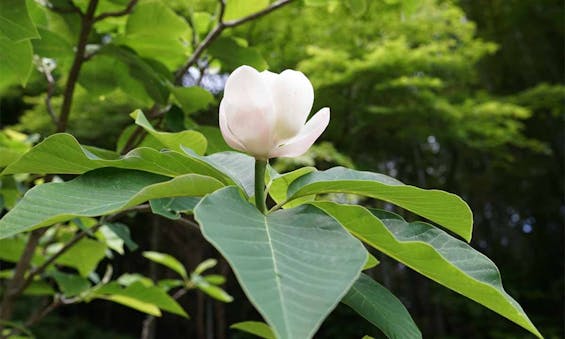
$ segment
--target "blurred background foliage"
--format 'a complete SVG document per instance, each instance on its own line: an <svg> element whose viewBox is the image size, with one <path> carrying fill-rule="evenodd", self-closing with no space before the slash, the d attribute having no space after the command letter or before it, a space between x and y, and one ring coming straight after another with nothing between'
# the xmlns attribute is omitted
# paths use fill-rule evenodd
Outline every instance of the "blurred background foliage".
<svg viewBox="0 0 565 339"><path fill-rule="evenodd" d="M216 95L187 110L181 95L176 95L177 104L159 122L162 129L200 128L209 138L218 140L218 132L204 125L217 126L217 107L225 74L243 63L277 72L290 67L303 71L315 84L315 109L329 105L333 119L321 142L301 158L276 160L273 166L282 171L309 164L322 168L339 165L382 172L419 187L444 189L462 196L474 210L475 224L472 245L497 263L508 291L516 297L546 338L563 338L563 253L565 205L563 199L565 94L563 52L563 2L555 0L528 1L512 0L379 0L370 1L300 0L257 20L223 33L182 80L185 85L198 84ZM133 64L123 50L106 48L83 64L67 130L85 144L114 149L121 132L132 122L128 114L136 108L148 109L161 93L147 81L144 64ZM141 1L126 29L124 17L103 21L91 35L92 42L107 39L135 50L159 77L181 66L194 47L178 41L200 41L210 29L217 1L161 1ZM371 273L403 300L426 338L512 338L529 337L524 331L499 316L423 278L399 264L376 254L381 263ZM259 318L242 294L223 260L215 271L228 276L227 290L237 302L225 305L204 297L201 293L180 300L195 319L187 322L168 314L156 322L158 337L193 337L212 338L241 337L225 328L233 322ZM34 69L26 86L8 86L9 81L0 81L0 127L10 127L12 135L0 134L0 147L13 148L18 155L30 146L24 143L13 147L18 132L45 137L56 131L44 105L47 89L44 74ZM85 306L73 306L50 317L37 329L37 337L78 338L98 337L96 326L112 337L137 337L144 316L118 306L96 302ZM205 258L218 256L196 233L156 218L136 220L131 234L142 249L167 250L192 269ZM28 2L43 40L32 40L35 53L57 61L52 74L60 86L70 66L77 29L72 17L37 10L35 1ZM338 307L319 332L319 338L354 338L366 333L380 336L343 306ZM168 276L153 265L148 267L139 254L129 253L112 261L119 272L138 271L150 275ZM169 18L166 27L150 26L146 21L154 6L163 6L188 19L188 26ZM51 101L56 112L63 103L58 85ZM73 325L63 332L57 323L71 318ZM88 1L76 0L78 7L85 7ZM221 141L211 142L218 149L223 148ZM37 69L47 66L38 58ZM13 191L13 183L0 188Z"/></svg>

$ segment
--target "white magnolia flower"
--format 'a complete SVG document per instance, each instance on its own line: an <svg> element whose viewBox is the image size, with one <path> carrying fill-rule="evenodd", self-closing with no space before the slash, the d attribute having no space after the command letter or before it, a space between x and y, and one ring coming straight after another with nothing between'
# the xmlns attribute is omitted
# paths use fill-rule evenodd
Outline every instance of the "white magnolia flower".
<svg viewBox="0 0 565 339"><path fill-rule="evenodd" d="M222 134L226 142L233 148L247 153L258 159L265 160L276 157L294 157L304 154L327 127L330 117L330 108L323 108L318 112L306 123L307 118L313 105L314 95L312 84L303 73L292 70L286 70L279 74L267 71L259 72L250 66L241 66L230 75L225 85L224 96L220 104L219 122Z"/></svg>

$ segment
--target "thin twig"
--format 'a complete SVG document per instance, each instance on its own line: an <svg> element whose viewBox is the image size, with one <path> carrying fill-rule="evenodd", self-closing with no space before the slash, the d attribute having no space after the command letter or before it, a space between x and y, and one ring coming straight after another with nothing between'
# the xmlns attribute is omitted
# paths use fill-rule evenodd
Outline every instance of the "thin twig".
<svg viewBox="0 0 565 339"><path fill-rule="evenodd" d="M204 51L222 32L225 28L232 28L263 16L294 1L292 0L278 0L262 10L239 19L228 21L223 21L226 5L225 0L219 0L220 8L217 25L211 30L202 42L198 45L193 53L182 68L178 70L175 76L175 83L178 85L182 83L182 78L191 66L193 66Z"/></svg>
<svg viewBox="0 0 565 339"><path fill-rule="evenodd" d="M31 315L29 319L25 322L25 327L30 327L34 325L40 321L47 315L63 304L60 300L59 298L55 297L51 303L49 303L46 307L39 309Z"/></svg>
<svg viewBox="0 0 565 339"><path fill-rule="evenodd" d="M25 281L21 286L21 291L25 290L29 285L33 281L34 277L42 273L55 261L62 255L75 245L82 239L88 235L95 232L108 221L116 220L118 218L124 215L133 211L146 211L150 210L149 204L144 204L120 212L110 216L96 225L86 230L83 230L75 235L72 239L48 259L39 266L30 271Z"/></svg>
<svg viewBox="0 0 565 339"><path fill-rule="evenodd" d="M94 24L94 17L97 5L98 5L98 0L90 0L87 10L81 18L81 27L79 35L75 54L63 95L63 101L57 127L57 132L64 132L67 128L68 121L72 104L74 92L81 68L84 61L87 41Z"/></svg>
<svg viewBox="0 0 565 339"><path fill-rule="evenodd" d="M156 317L149 314L143 322L142 327L142 332L140 338L143 339L149 339L151 336L151 326L154 321L155 321ZM174 300L178 300L188 292L188 288L182 288L175 292L172 297Z"/></svg>
<svg viewBox="0 0 565 339"><path fill-rule="evenodd" d="M103 13L95 17L94 21L99 21L109 17L118 17L126 15L132 12L134 8L138 1L139 0L130 0L129 2L124 9L120 11Z"/></svg>
<svg viewBox="0 0 565 339"><path fill-rule="evenodd" d="M45 99L45 103L47 111L54 125L57 126L58 124L57 118L54 110L51 103L51 100L54 94L56 83L53 76L49 70L45 69L44 71L45 77L47 81L47 91Z"/></svg>

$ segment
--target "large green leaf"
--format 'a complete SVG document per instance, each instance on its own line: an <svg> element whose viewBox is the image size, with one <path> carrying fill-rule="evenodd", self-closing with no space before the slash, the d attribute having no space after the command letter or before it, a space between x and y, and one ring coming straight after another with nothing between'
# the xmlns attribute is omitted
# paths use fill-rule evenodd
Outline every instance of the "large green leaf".
<svg viewBox="0 0 565 339"><path fill-rule="evenodd" d="M422 338L422 335L408 312L404 306L391 292L368 276L362 273L359 278L341 301L349 306L377 327L389 338L399 339Z"/></svg>
<svg viewBox="0 0 565 339"><path fill-rule="evenodd" d="M101 48L97 55L107 55L117 59L126 66L127 74L122 74L121 67L116 70L117 79L123 91L128 94L132 94L130 86L134 86L136 96L142 97L144 93L140 93L139 85L141 84L144 91L156 102L165 105L168 103L169 94L169 88L172 81L172 77L168 69L154 60L143 59L131 50L110 44Z"/></svg>
<svg viewBox="0 0 565 339"><path fill-rule="evenodd" d="M317 202L313 204L332 216L358 238L382 252L429 278L481 304L507 318L528 330L539 337L542 337L517 302L504 291L498 269L491 260L462 241L431 225L420 222L408 223L395 214L376 210L372 212L362 206L342 205L330 202Z"/></svg>
<svg viewBox="0 0 565 339"><path fill-rule="evenodd" d="M18 83L24 85L26 84L32 70L33 52L31 42L28 40L24 40L16 42L4 37L0 37L0 89L6 86Z"/></svg>
<svg viewBox="0 0 565 339"><path fill-rule="evenodd" d="M395 179L384 175L370 172L358 171L341 167L335 167L328 170L315 172L300 177L291 184L288 190L289 200L308 195L326 193L344 193L357 194L387 201L424 217L463 237L466 241L470 241L471 237L473 220L471 211L467 204L460 198L453 194L438 190L426 190L412 186L406 185Z"/></svg>
<svg viewBox="0 0 565 339"><path fill-rule="evenodd" d="M280 338L311 338L323 320L345 294L357 278L368 254L362 244L349 235L337 222L313 206L302 206L292 209L280 210L266 216L245 200L236 187L226 187L204 198L195 209L195 218L200 223L204 237L221 252L233 269L243 289L251 301Z"/></svg>
<svg viewBox="0 0 565 339"><path fill-rule="evenodd" d="M174 151L181 151L181 147L185 147L189 148L198 154L204 154L206 149L207 143L206 138L199 132L188 130L176 133L162 132L156 131L141 111L142 110L136 110L131 115L137 125L143 128L162 144L164 148L167 148Z"/></svg>
<svg viewBox="0 0 565 339"><path fill-rule="evenodd" d="M7 213L0 221L0 239L28 230L71 219L77 216L96 216L109 214L141 203L150 199L179 196L202 196L224 186L219 181L210 177L194 174L188 174L179 176L170 180L166 177L146 172L109 168L89 172L69 182L44 184L29 190L17 206Z"/></svg>
<svg viewBox="0 0 565 339"><path fill-rule="evenodd" d="M0 3L0 35L16 42L29 39L39 38L39 35L30 17L25 0L2 0Z"/></svg>
<svg viewBox="0 0 565 339"><path fill-rule="evenodd" d="M116 43L120 43L130 47L143 57L157 59L164 63L171 71L176 69L188 58L191 48L192 31L185 19L178 15L171 9L163 3L159 1L145 1L139 3L133 12L128 18L125 30L125 35L116 39Z"/></svg>
<svg viewBox="0 0 565 339"><path fill-rule="evenodd" d="M99 168L108 167L115 167L127 169L135 169L168 176L175 176L192 173L212 176L223 182L232 183L231 179L226 175L196 156L191 156L172 151L161 151L144 147L135 149L121 157L116 154L94 154L92 149L83 146L71 135L62 133L53 135L47 138L5 169L1 174L29 173L80 174Z"/></svg>

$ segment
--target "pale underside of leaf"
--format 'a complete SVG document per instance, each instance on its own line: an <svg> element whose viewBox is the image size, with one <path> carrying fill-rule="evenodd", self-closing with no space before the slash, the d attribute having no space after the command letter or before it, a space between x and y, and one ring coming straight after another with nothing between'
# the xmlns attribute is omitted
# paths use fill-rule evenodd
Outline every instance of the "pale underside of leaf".
<svg viewBox="0 0 565 339"><path fill-rule="evenodd" d="M224 256L232 267L242 287L251 301L271 326L279 338L311 338L327 314L332 310L356 279L367 257L365 248L350 236L339 224L318 209L304 206L293 209L282 210L265 216L243 198L235 187L229 187L215 192L203 199L195 209L195 217L200 224L204 235Z"/></svg>

